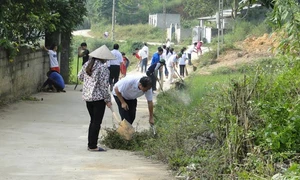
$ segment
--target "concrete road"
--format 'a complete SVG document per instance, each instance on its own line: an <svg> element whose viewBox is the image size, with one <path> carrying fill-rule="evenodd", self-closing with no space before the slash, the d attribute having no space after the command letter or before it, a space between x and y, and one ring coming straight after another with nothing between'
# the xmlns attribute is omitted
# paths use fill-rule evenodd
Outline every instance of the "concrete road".
<svg viewBox="0 0 300 180"><path fill-rule="evenodd" d="M80 84L74 92L74 86L68 85L66 88L67 93L39 93L33 96L39 99L43 98L43 101L22 101L0 108L0 180L84 180L88 179L109 180L165 180L174 179L170 172L164 164L147 159L132 152L110 149L106 152L91 152L87 151L87 133L89 121L89 116L85 104L81 99ZM148 112L145 98L144 96L139 99L137 118L133 126L135 127L149 129L148 118ZM112 114L107 108L102 127L112 127ZM116 104L114 103L115 110L117 110Z"/></svg>

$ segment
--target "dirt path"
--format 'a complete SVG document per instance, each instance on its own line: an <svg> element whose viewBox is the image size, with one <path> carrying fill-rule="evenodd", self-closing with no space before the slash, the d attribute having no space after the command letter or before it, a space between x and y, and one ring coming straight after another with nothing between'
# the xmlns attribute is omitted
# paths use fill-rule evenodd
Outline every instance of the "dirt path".
<svg viewBox="0 0 300 180"><path fill-rule="evenodd" d="M133 152L110 149L106 152L90 152L86 150L87 138L87 133L89 117L84 103L81 99L80 85L75 92L73 84L66 87L67 93L41 93L33 95L39 99L43 98L43 101L23 101L9 105L0 109L0 169L1 179L8 180L76 180L96 179L111 180L167 180L176 179L170 173L166 165L148 159ZM138 128L149 128L145 96L138 100L138 112L134 127L138 124ZM106 110L102 127L112 127L112 116L110 111Z"/></svg>

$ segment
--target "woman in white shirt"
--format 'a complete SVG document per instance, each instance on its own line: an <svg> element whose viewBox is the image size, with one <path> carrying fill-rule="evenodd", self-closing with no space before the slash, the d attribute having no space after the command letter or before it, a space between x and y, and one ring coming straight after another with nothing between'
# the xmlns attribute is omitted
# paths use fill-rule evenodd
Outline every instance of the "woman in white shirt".
<svg viewBox="0 0 300 180"><path fill-rule="evenodd" d="M186 48L185 47L181 50L182 56L179 60L178 65L179 63L179 71L181 72L179 72L182 77L184 77L184 72L186 64L186 58L187 60L186 56L187 58L186 52Z"/></svg>

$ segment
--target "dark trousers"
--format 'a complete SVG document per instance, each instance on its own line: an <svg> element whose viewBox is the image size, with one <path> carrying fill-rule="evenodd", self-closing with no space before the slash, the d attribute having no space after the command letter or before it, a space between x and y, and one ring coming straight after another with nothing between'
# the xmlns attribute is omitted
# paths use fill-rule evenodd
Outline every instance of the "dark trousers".
<svg viewBox="0 0 300 180"><path fill-rule="evenodd" d="M88 147L91 149L97 148L98 138L99 133L101 126L102 120L104 115L106 104L104 101L105 100L102 100L98 101L86 102L86 106L88 110L90 117L90 121L88 135Z"/></svg>
<svg viewBox="0 0 300 180"><path fill-rule="evenodd" d="M152 82L152 91L156 91L157 90L156 86L156 82L157 78L156 80L157 75L156 77L155 72L151 73L148 71L147 70L146 75L151 78Z"/></svg>
<svg viewBox="0 0 300 180"><path fill-rule="evenodd" d="M180 75L184 77L185 67L185 65L179 65L180 69Z"/></svg>
<svg viewBox="0 0 300 180"><path fill-rule="evenodd" d="M141 71L142 73L147 71L147 68L148 58L144 58L143 60L142 58L141 67Z"/></svg>
<svg viewBox="0 0 300 180"><path fill-rule="evenodd" d="M168 76L169 73L167 67L166 69L166 65L164 68L165 69L164 74L165 72L165 77L169 77Z"/></svg>
<svg viewBox="0 0 300 180"><path fill-rule="evenodd" d="M44 85L43 83L42 88L46 87L48 85L50 87L54 86L57 91L61 91L64 89L62 87L58 85L55 81L49 78L44 82Z"/></svg>
<svg viewBox="0 0 300 180"><path fill-rule="evenodd" d="M110 72L109 83L111 85L116 84L117 81L118 83L120 72L120 66L118 65L110 65L110 69L109 67Z"/></svg>
<svg viewBox="0 0 300 180"><path fill-rule="evenodd" d="M116 102L118 106L119 112L120 115L122 120L125 119L131 124L134 122L136 115L137 99L129 100L124 99L127 104L129 108L129 110L125 111L127 110L123 109L120 101L118 97L116 96L114 96Z"/></svg>
<svg viewBox="0 0 300 180"><path fill-rule="evenodd" d="M192 65L191 60L191 55L192 54L188 53L188 65Z"/></svg>

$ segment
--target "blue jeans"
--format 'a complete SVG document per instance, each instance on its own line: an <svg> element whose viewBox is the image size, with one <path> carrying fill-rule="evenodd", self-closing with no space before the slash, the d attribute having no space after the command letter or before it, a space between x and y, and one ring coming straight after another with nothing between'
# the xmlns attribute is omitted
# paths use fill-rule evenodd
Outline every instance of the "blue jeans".
<svg viewBox="0 0 300 180"><path fill-rule="evenodd" d="M147 71L147 68L148 58L144 58L143 60L142 58L141 67L141 71L142 73ZM144 71L143 72L143 70L144 70Z"/></svg>

